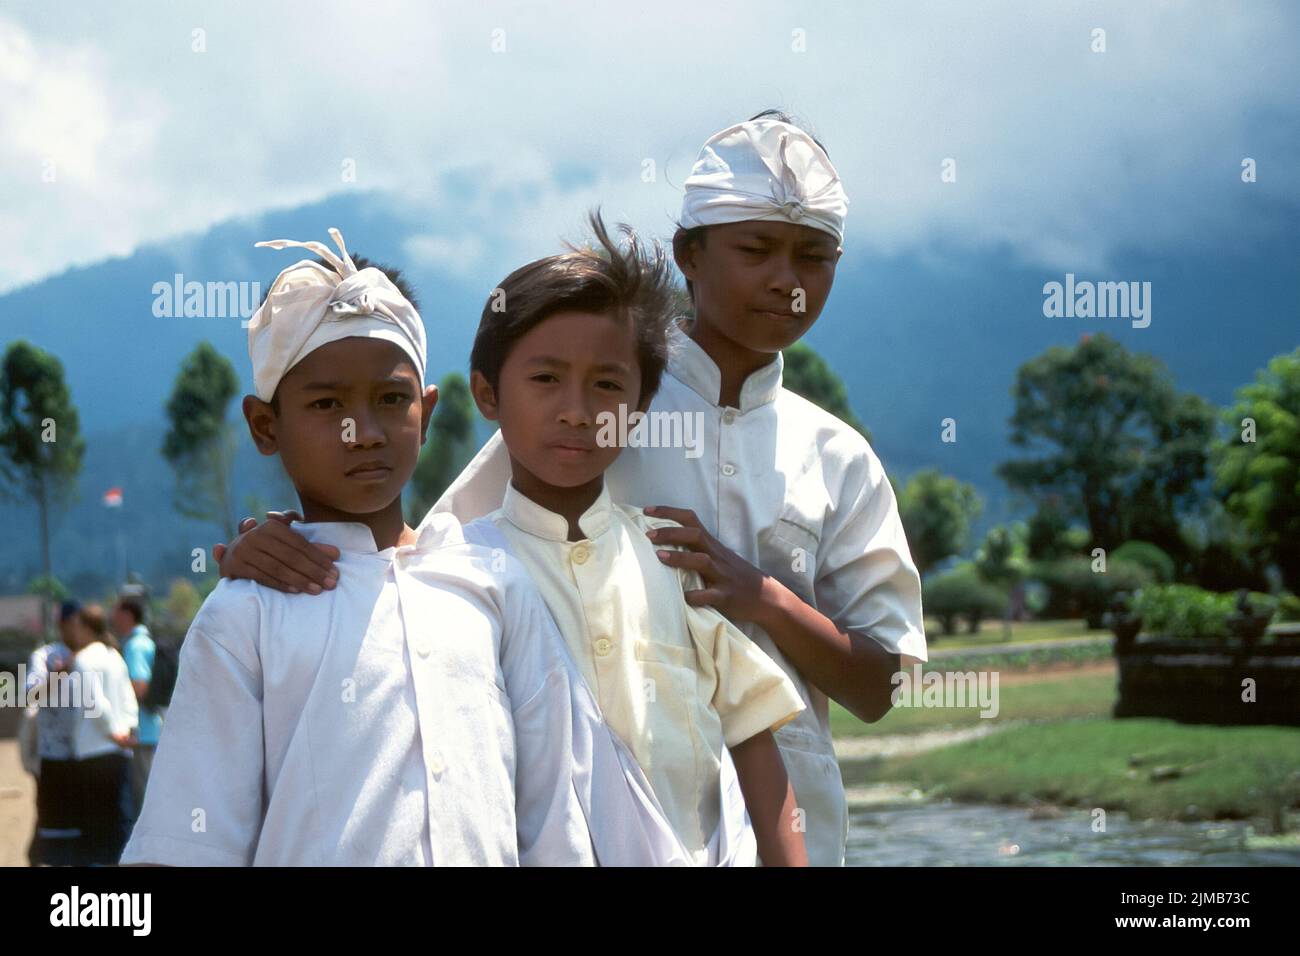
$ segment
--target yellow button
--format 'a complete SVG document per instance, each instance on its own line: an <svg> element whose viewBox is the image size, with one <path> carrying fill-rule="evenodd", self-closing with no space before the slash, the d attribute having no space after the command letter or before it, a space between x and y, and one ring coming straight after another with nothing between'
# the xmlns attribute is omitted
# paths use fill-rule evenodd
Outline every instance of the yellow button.
<svg viewBox="0 0 1300 956"><path fill-rule="evenodd" d="M594 642L595 653L599 656L607 656L612 649L612 642L606 638L600 638Z"/></svg>
<svg viewBox="0 0 1300 956"><path fill-rule="evenodd" d="M580 565L585 563L589 555L588 549L584 546L578 546L573 549L571 553L572 558L575 563Z"/></svg>

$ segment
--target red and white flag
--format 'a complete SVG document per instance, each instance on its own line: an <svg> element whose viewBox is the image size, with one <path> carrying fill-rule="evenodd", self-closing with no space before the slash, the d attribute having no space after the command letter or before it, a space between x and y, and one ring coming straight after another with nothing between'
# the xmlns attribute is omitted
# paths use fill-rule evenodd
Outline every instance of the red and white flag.
<svg viewBox="0 0 1300 956"><path fill-rule="evenodd" d="M102 501L106 507L121 507L123 503L123 493L121 488L114 487L109 489L103 494Z"/></svg>

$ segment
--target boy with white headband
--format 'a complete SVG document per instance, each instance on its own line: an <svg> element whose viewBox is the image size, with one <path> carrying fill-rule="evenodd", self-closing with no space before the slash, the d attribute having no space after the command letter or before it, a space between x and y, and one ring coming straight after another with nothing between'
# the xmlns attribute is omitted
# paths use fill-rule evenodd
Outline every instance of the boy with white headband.
<svg viewBox="0 0 1300 956"><path fill-rule="evenodd" d="M242 410L260 452L279 455L298 492L305 521L293 527L311 542L336 546L342 573L337 588L320 597L284 594L250 581L222 580L200 609L184 642L179 677L144 806L121 862L181 865L475 865L629 863L645 861L644 782L605 729L532 581L513 558L465 541L456 518L444 514L415 532L402 520L401 493L414 468L435 403L436 387L424 387L426 341L419 313L380 269L356 267L335 229L336 254L321 244L275 240L258 246L308 248L325 262L301 261L280 273L248 327L256 395L245 397Z"/></svg>
<svg viewBox="0 0 1300 956"><path fill-rule="evenodd" d="M732 619L783 667L808 707L775 735L806 824L805 840L811 865L842 865L847 833L847 804L830 734L829 698L869 723L889 712L893 673L927 656L918 576L900 522L894 493L877 457L859 432L782 386L782 351L801 338L818 318L832 287L849 200L823 146L782 114L769 111L708 138L687 181L673 253L693 299L695 316L673 330L668 368L649 411L703 416L704 436L698 457L665 447L629 446L604 476L615 501L649 505L645 512L683 525L649 531L656 544L683 546L688 552L664 550L661 561L697 571L706 584L690 600L715 607ZM446 511L467 522L500 508L510 474L510 462L499 435L494 435L434 507L425 522ZM286 529L273 520L240 536L222 562L222 574L262 577L252 560L311 582L331 586L317 563L300 556L283 563L265 550Z"/></svg>

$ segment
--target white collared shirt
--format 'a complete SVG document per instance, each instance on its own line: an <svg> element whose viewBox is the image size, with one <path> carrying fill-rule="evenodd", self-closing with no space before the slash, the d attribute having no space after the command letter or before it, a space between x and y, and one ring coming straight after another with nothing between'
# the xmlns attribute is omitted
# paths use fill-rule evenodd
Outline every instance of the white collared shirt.
<svg viewBox="0 0 1300 956"><path fill-rule="evenodd" d="M679 327L671 331L669 364L649 412L701 415L704 429L696 458L683 448L627 447L606 473L606 485L615 501L637 506L664 505L692 509L709 532L743 558L778 579L843 630L871 637L888 651L927 660L919 578L899 518L895 496L878 458L860 433L807 400L782 387L783 356L752 373L742 386L739 409L720 406L721 373L714 361ZM847 836L847 806L831 739L828 698L803 678L761 629L747 623L741 627L786 671L809 707L776 734L800 808L806 812L808 857L813 865L841 865ZM510 476L510 460L497 432L429 513L451 512L466 522L499 508Z"/></svg>
<svg viewBox="0 0 1300 956"><path fill-rule="evenodd" d="M143 810L122 862L206 865L445 865L590 864L595 854L585 817L600 800L601 765L608 766L610 737L596 714L584 724L573 702L573 688L582 684L536 589L516 560L464 541L458 521L446 516L422 526L416 545L377 550L369 527L358 523L294 524L308 540L339 546L339 586L318 596L280 593L245 580L222 580L197 614L182 649L178 684L162 733Z"/></svg>
<svg viewBox="0 0 1300 956"><path fill-rule="evenodd" d="M696 573L667 567L659 561L645 530L673 524L614 503L605 489L577 521L585 540L570 543L568 520L507 487L502 508L488 517L535 580L608 725L633 752L681 843L696 864L711 862L710 846L735 836L720 836L723 749L790 722L805 705L782 670L743 633L715 610L687 605L683 591L701 586Z"/></svg>
<svg viewBox="0 0 1300 956"><path fill-rule="evenodd" d="M125 661L119 652L100 641L94 641L76 653L71 675L77 679L73 686L81 695L81 708L73 710L76 727L74 734L75 758L79 760L114 753L129 756L132 751L113 742L113 735L127 734L138 726L138 705Z"/></svg>

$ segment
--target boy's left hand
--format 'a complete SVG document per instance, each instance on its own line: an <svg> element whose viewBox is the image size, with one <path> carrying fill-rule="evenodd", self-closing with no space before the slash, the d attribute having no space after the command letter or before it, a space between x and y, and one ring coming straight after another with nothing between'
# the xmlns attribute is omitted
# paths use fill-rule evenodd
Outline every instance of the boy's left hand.
<svg viewBox="0 0 1300 956"><path fill-rule="evenodd" d="M675 521L684 527L649 529L646 534L655 545L679 545L688 551L658 550L657 554L664 565L699 572L705 588L685 592L686 601L693 606L711 606L734 621L761 621L774 602L780 583L726 547L705 530L693 510L661 506L643 508L646 514Z"/></svg>

